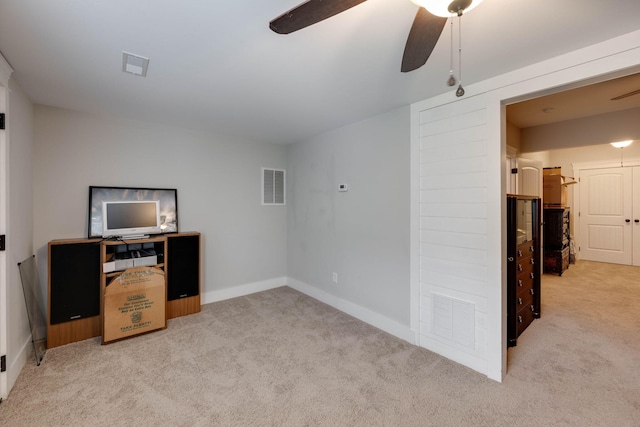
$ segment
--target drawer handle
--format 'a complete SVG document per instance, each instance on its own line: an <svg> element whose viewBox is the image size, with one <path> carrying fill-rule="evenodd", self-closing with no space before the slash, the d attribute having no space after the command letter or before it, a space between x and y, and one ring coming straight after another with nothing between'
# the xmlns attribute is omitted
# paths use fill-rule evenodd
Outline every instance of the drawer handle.
<svg viewBox="0 0 640 427"><path fill-rule="evenodd" d="M523 284L522 280L519 279L518 282L518 286L521 287L523 286Z"/></svg>
<svg viewBox="0 0 640 427"><path fill-rule="evenodd" d="M518 270L521 271L523 270L522 264L518 264Z"/></svg>
<svg viewBox="0 0 640 427"><path fill-rule="evenodd" d="M518 250L517 255L520 257L523 255L521 250Z"/></svg>
<svg viewBox="0 0 640 427"><path fill-rule="evenodd" d="M530 305L530 308L533 313L535 310L534 306L532 305Z"/></svg>
<svg viewBox="0 0 640 427"><path fill-rule="evenodd" d="M522 305L522 298L518 298L518 304Z"/></svg>
<svg viewBox="0 0 640 427"><path fill-rule="evenodd" d="M530 261L530 264L535 264L535 262L532 258Z"/></svg>
<svg viewBox="0 0 640 427"><path fill-rule="evenodd" d="M530 252L534 252L535 250L534 246L531 246L530 248Z"/></svg>
<svg viewBox="0 0 640 427"><path fill-rule="evenodd" d="M523 322L522 316L518 316L518 322L521 323Z"/></svg>
<svg viewBox="0 0 640 427"><path fill-rule="evenodd" d="M631 220L629 219L625 219L626 224L627 223L630 223Z"/></svg>
<svg viewBox="0 0 640 427"><path fill-rule="evenodd" d="M530 276L532 279L536 277L535 276L533 272L529 274L531 275Z"/></svg>
<svg viewBox="0 0 640 427"><path fill-rule="evenodd" d="M530 289L529 291L531 295L534 295L535 294L534 289Z"/></svg>

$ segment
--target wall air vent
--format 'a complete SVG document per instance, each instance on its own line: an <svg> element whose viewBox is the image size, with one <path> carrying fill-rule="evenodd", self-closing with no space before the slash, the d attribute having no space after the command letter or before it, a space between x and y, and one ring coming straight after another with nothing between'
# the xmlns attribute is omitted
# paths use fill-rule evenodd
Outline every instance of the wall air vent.
<svg viewBox="0 0 640 427"><path fill-rule="evenodd" d="M122 71L128 73L144 77L146 77L149 62L149 58L147 58L137 55L126 52L123 51Z"/></svg>
<svg viewBox="0 0 640 427"><path fill-rule="evenodd" d="M432 300L432 330L433 334L452 342L463 345L469 348L475 348L475 304L447 296L433 293L431 298Z"/></svg>
<svg viewBox="0 0 640 427"><path fill-rule="evenodd" d="M277 169L262 168L262 205L285 205L285 170Z"/></svg>

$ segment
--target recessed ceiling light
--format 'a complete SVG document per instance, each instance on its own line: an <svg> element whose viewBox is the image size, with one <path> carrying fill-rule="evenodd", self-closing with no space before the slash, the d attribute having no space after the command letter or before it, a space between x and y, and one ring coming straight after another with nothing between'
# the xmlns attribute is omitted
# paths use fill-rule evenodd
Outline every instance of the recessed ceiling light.
<svg viewBox="0 0 640 427"><path fill-rule="evenodd" d="M123 51L122 71L136 75L145 77L147 73L149 58L147 58L137 55L126 52Z"/></svg>

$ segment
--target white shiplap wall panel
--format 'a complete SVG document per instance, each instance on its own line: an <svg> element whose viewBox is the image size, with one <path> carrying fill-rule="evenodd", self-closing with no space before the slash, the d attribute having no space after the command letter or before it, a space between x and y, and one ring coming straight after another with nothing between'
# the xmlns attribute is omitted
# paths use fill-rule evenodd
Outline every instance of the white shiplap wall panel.
<svg viewBox="0 0 640 427"><path fill-rule="evenodd" d="M447 132L447 139L443 140L439 137L440 133L424 135L420 136L420 150L429 150L436 149L440 147L450 147L453 145L457 146L457 145L481 140L486 137L487 129L486 125L478 125L452 130Z"/></svg>
<svg viewBox="0 0 640 427"><path fill-rule="evenodd" d="M456 231L452 232L441 230L420 230L420 238L421 242L428 242L435 245L446 246L461 247L475 249L481 249L486 251L487 247L487 240L486 235L461 232Z"/></svg>
<svg viewBox="0 0 640 427"><path fill-rule="evenodd" d="M442 202L438 203L420 203L420 215L427 217L446 217L469 218L486 218L486 203L451 203Z"/></svg>
<svg viewBox="0 0 640 427"><path fill-rule="evenodd" d="M486 195L486 188L454 188L450 189L425 189L420 192L420 200L424 203L435 203L452 200L458 201L462 201L470 203L486 203L487 200Z"/></svg>
<svg viewBox="0 0 640 427"><path fill-rule="evenodd" d="M426 176L420 177L420 189L443 188L461 188L486 187L487 181L487 177L486 172L476 172L472 173L461 173L452 175Z"/></svg>
<svg viewBox="0 0 640 427"><path fill-rule="evenodd" d="M420 226L419 247L420 253L419 344L479 370L486 366L487 334L487 143L486 113L484 96L473 97L419 112L419 154L420 193L419 206Z"/></svg>
<svg viewBox="0 0 640 427"><path fill-rule="evenodd" d="M484 296L484 291L485 281L477 278L468 278L457 275L447 271L439 271L431 269L432 270L423 270L421 275L422 281L421 286L425 288L438 286L438 283L452 283L449 288L456 291L482 297Z"/></svg>
<svg viewBox="0 0 640 427"><path fill-rule="evenodd" d="M427 138L424 139L425 144L422 144L421 156L420 161L427 164L455 158L459 158L463 156L470 157L486 156L486 150L485 137L483 134L481 140L466 140L462 142L455 142L451 140L446 144L437 146L427 144ZM473 132L473 137L478 137L478 133ZM428 137L429 140L434 137Z"/></svg>
<svg viewBox="0 0 640 427"><path fill-rule="evenodd" d="M486 219L462 218L420 218L420 230L438 230L444 232L462 233L471 234L480 234L486 236L487 230L487 224Z"/></svg>
<svg viewBox="0 0 640 427"><path fill-rule="evenodd" d="M446 160L442 160L434 162L421 164L420 171L421 176L442 175L451 175L461 173L465 173L486 171L486 156L468 157L461 156L458 158L451 158ZM454 150L454 147L449 150Z"/></svg>
<svg viewBox="0 0 640 427"><path fill-rule="evenodd" d="M460 277L480 280L481 281L486 281L487 277L487 267L481 265L468 263L463 261L457 261L443 260L435 258L428 258L421 255L421 263L420 267L421 277L421 283L427 283L428 272L435 270L443 273L450 272L454 273L452 277ZM453 290L457 285L457 281L453 280L446 282ZM441 284L445 282L437 282Z"/></svg>
<svg viewBox="0 0 640 427"><path fill-rule="evenodd" d="M448 246L443 246L424 242L420 244L420 255L428 259L446 260L455 261L463 259L468 263L476 265L486 265L486 258L487 250L482 250L465 248Z"/></svg>
<svg viewBox="0 0 640 427"><path fill-rule="evenodd" d="M440 133L444 133L458 130L462 128L468 128L485 125L486 121L484 100L482 96L474 96L437 107L438 111L434 109L425 110L420 113L420 137ZM466 102L464 110L458 110L456 105L460 102ZM464 126L459 125L464 122Z"/></svg>

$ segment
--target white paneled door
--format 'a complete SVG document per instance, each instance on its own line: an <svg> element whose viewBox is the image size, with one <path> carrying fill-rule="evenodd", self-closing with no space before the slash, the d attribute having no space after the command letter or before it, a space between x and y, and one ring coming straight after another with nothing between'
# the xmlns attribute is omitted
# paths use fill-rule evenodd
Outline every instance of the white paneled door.
<svg viewBox="0 0 640 427"><path fill-rule="evenodd" d="M581 259L588 260L630 265L640 265L640 166L630 167L607 168L599 169L587 169L580 171L580 204L579 209L580 237L579 248ZM634 188L638 196L634 198Z"/></svg>
<svg viewBox="0 0 640 427"><path fill-rule="evenodd" d="M541 161L519 158L517 160L518 180L517 178L518 193L516 194L522 195L542 197L542 183L543 169Z"/></svg>

